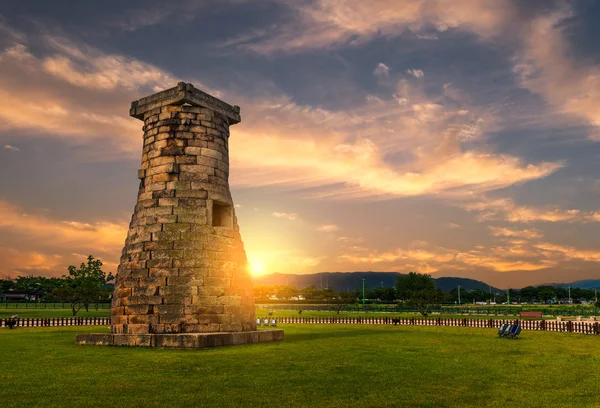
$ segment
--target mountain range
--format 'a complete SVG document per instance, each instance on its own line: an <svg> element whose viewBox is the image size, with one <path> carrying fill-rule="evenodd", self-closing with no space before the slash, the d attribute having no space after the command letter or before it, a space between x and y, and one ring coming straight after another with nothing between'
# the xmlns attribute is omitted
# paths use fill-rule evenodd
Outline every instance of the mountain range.
<svg viewBox="0 0 600 408"><path fill-rule="evenodd" d="M300 289L313 285L318 289L330 287L337 291L349 291L360 289L364 277L365 290L371 290L377 288L395 286L396 278L403 274L396 272L323 272L312 274L292 274L274 273L252 278L255 285L279 285L292 286ZM476 289L498 293L506 290L492 286L485 282L474 279L458 277L434 277L436 288L448 292L460 285L462 290L469 291ZM589 279L560 284L547 284L552 286L591 289L600 289L600 279Z"/></svg>

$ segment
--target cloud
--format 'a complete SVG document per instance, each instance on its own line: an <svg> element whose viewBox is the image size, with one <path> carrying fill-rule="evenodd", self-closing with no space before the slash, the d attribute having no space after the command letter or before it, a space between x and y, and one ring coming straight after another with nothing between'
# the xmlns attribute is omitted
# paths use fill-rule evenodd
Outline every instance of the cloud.
<svg viewBox="0 0 600 408"><path fill-rule="evenodd" d="M451 223L447 223L446 226L451 229L459 228L460 226L460 225L455 223L449 222Z"/></svg>
<svg viewBox="0 0 600 408"><path fill-rule="evenodd" d="M97 91L113 90L117 88L124 88L130 90L137 90L142 87L149 86L155 92L174 86L177 81L172 76L149 64L128 57L117 55L108 55L97 49L86 45L78 45L69 40L59 37L47 36L46 40L50 47L59 53L39 60L42 70L73 85Z"/></svg>
<svg viewBox="0 0 600 408"><path fill-rule="evenodd" d="M256 31L253 36L246 34L230 40L225 44L266 54L277 52L299 52L308 50L348 46L363 44L377 37L389 38L398 36L409 31L432 39L431 28L441 32L454 28L474 32L485 38L495 36L504 29L503 24L515 14L510 2L491 2L484 0L454 0L450 3L446 0L405 0L399 8L395 0L374 0L367 3L360 0L349 0L341 2L337 0L319 0L309 3L292 0L280 0L281 3L289 8L291 19L268 30Z"/></svg>
<svg viewBox="0 0 600 408"><path fill-rule="evenodd" d="M531 229L517 230L507 228L499 227L489 226L492 235L500 237L519 237L529 239L537 239L543 237L542 233L535 229Z"/></svg>
<svg viewBox="0 0 600 408"><path fill-rule="evenodd" d="M230 142L232 168L235 173L231 184L237 186L277 186L283 189L305 189L305 196L316 198L354 199L359 198L382 198L437 194L453 195L457 196L493 190L545 177L563 166L560 162L525 163L517 157L480 150L467 149L465 144L482 138L487 129L493 129L494 121L486 111L459 101L441 101L448 89L444 89L438 98L427 96L404 80L400 80L392 98L371 98L362 105L343 111L328 111L324 109L298 105L285 96L240 101L240 106L248 106L247 120L234 128ZM404 154L407 160L396 162L387 160L387 155ZM392 139L388 133L397 130ZM403 99L406 103L399 104L398 99ZM382 133L384 123L387 132Z"/></svg>
<svg viewBox="0 0 600 408"><path fill-rule="evenodd" d="M20 151L20 149L16 147L9 145L5 145L3 148L6 150L16 152Z"/></svg>
<svg viewBox="0 0 600 408"><path fill-rule="evenodd" d="M423 248L423 243L418 242L410 248L399 248L393 251L383 251L373 250L361 247L352 247L347 249L351 251L338 256L338 260L352 264L375 265L388 264L388 270L398 269L399 265L404 265L408 262L417 262L421 268L424 267L430 272L439 269L431 264L437 264L439 265L454 261L455 256L455 252L444 248Z"/></svg>
<svg viewBox="0 0 600 408"><path fill-rule="evenodd" d="M388 77L390 69L387 65L383 63L379 63L373 72L373 76L374 75L378 77Z"/></svg>
<svg viewBox="0 0 600 408"><path fill-rule="evenodd" d="M523 271L534 271L557 266L559 263L553 260L523 259L523 254L518 254L512 253L513 259L506 258L506 253L501 256L485 253L481 250L472 250L474 251L463 252L456 255L456 260L468 265L478 267L485 267L500 272Z"/></svg>
<svg viewBox="0 0 600 408"><path fill-rule="evenodd" d="M105 222L85 223L69 220L55 220L44 216L26 213L17 207L5 201L0 201L0 230L11 235L15 241L21 237L27 239L29 249L25 251L31 259L56 259L55 254L63 252L67 247L69 255L74 251L82 253L90 253L100 257L104 260L106 259L105 266L116 269L117 264L111 261L118 260L127 234L128 224L124 223ZM2 263L0 273L14 273L14 270L7 270L9 264ZM47 270L55 268L56 262L47 264ZM24 252L17 248L8 248L13 253ZM66 267L67 258L60 260L60 265ZM34 263L37 269L43 269L40 262ZM52 251L48 254L44 251ZM36 247L40 249L32 250ZM34 258L33 254L37 254Z"/></svg>
<svg viewBox="0 0 600 408"><path fill-rule="evenodd" d="M475 211L480 213L478 219L481 221L500 219L515 223L527 223L539 221L548 222L596 222L600 221L600 213L596 212L583 212L577 209L571 209L565 210L557 208L549 207L517 206L510 198L503 198L490 200L485 199L468 203L459 204L468 211Z"/></svg>
<svg viewBox="0 0 600 408"><path fill-rule="evenodd" d="M522 48L515 57L514 70L520 81L521 86L542 97L559 112L580 119L592 126L600 127L600 69L597 65L579 61L572 57L572 46L569 42L564 31L567 26L563 23L574 15L573 11L564 4L560 9L535 18L527 25L522 37ZM596 131L589 135L593 140L600 140L600 132Z"/></svg>
<svg viewBox="0 0 600 408"><path fill-rule="evenodd" d="M340 228L336 225L323 225L316 227L317 231L326 232L332 232L339 231Z"/></svg>
<svg viewBox="0 0 600 408"><path fill-rule="evenodd" d="M488 112L446 95L450 90L446 86L439 96L426 95L420 88L399 80L393 97L372 99L345 111L334 111L296 104L287 95L274 93L249 96L227 91L220 93L196 82L195 85L214 95L243 106L245 121L233 128L231 142L232 185L245 186L275 185L282 189L312 188L306 196L318 198L383 198L435 194L468 194L492 190L545 177L561 167L560 163L527 164L518 158L490 152L464 149L463 143L481 138L487 129L492 129L494 120ZM27 130L39 136L64 138L78 144L103 140L97 156L114 158L119 153L138 158L139 152L140 123L126 115L130 102L145 94L173 86L177 81L172 75L146 63L127 57L105 53L90 46L54 36L45 36L48 51L40 58L23 45L7 48L0 56L0 122L6 128ZM385 156L404 152L410 159L400 163L390 162ZM382 122L387 134L394 132L395 137L382 136ZM112 155L102 154L103 149L111 149Z"/></svg>
<svg viewBox="0 0 600 408"><path fill-rule="evenodd" d="M454 270L485 269L498 272L529 271L537 271L549 268L564 266L566 262L577 261L600 262L600 251L588 250L582 250L569 246L565 246L544 242L537 242L542 236L537 230L526 230L520 231L502 228L492 229L494 235L510 239L489 247L482 245L477 245L469 250L460 250L447 248L439 246L432 246L425 242L416 241L406 247L388 251L382 251L356 246L346 248L344 253L338 256L338 262L350 268L356 265L369 265L377 270L390 271L416 270L422 273L430 273L442 270L447 271ZM516 237L525 239L512 239Z"/></svg>
<svg viewBox="0 0 600 408"><path fill-rule="evenodd" d="M439 39L436 33L433 33L429 34L417 34L416 37L420 39L429 40L437 40Z"/></svg>
<svg viewBox="0 0 600 408"><path fill-rule="evenodd" d="M593 262L600 262L600 251L588 250L583 250L570 246L566 246L548 243L538 243L534 247L545 252L547 256L554 257L558 257L564 260L579 260Z"/></svg>
<svg viewBox="0 0 600 408"><path fill-rule="evenodd" d="M273 216L279 218L283 218L292 221L296 221L300 219L297 214L293 213L275 212L272 213Z"/></svg>
<svg viewBox="0 0 600 408"><path fill-rule="evenodd" d="M407 73L415 77L416 78L421 78L425 75L423 70L417 69L409 69L408 68Z"/></svg>
<svg viewBox="0 0 600 408"><path fill-rule="evenodd" d="M9 25L4 17L0 14L0 47L11 46L21 43L25 43L27 40L27 36L23 32L13 28Z"/></svg>
<svg viewBox="0 0 600 408"><path fill-rule="evenodd" d="M12 248L0 247L0 259L2 259L2 263L0 266L0 276L5 277L15 277L21 275L44 275L48 276L59 275L60 267L64 264L62 255L49 255L34 251L23 251ZM62 272L66 273L66 267L64 267Z"/></svg>
<svg viewBox="0 0 600 408"><path fill-rule="evenodd" d="M138 87L148 87L155 89L176 83L174 79L160 74L149 66L121 57L101 55L99 50L81 49L66 41L50 38L51 49L56 53L40 58L34 56L25 45L17 45L0 52L0 129L22 129L35 136L55 137L81 144L94 140L102 140L104 146L111 143L115 153L139 151L140 123L136 120L128 117L127 112L131 101L139 98ZM90 98L90 92L94 92L94 97Z"/></svg>

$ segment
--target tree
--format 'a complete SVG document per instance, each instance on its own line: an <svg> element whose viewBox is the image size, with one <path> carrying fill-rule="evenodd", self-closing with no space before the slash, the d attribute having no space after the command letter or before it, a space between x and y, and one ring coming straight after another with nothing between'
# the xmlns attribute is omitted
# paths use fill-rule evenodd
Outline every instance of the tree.
<svg viewBox="0 0 600 408"><path fill-rule="evenodd" d="M397 298L403 300L408 300L409 297L416 292L424 290L435 290L435 282L431 276L427 274L419 274L415 272L410 272L406 275L400 275L396 280L396 290Z"/></svg>
<svg viewBox="0 0 600 408"><path fill-rule="evenodd" d="M404 300L408 306L415 307L424 317L430 314L430 307L434 304L442 302L445 296L443 292L435 289L435 283L432 277L427 274L419 274L411 271L409 274L399 276L396 281L396 291L398 298Z"/></svg>
<svg viewBox="0 0 600 408"><path fill-rule="evenodd" d="M319 296L319 292L314 285L311 285L307 287L300 290L300 295L302 295L305 299L306 300L316 300Z"/></svg>
<svg viewBox="0 0 600 408"><path fill-rule="evenodd" d="M392 302L394 301L396 296L396 292L394 288L376 288L369 292L369 298L379 299L380 301L387 302Z"/></svg>
<svg viewBox="0 0 600 408"><path fill-rule="evenodd" d="M107 299L110 291L104 286L115 278L111 273L107 274L101 270L102 262L94 259L91 254L87 259L87 264L81 263L79 269L72 265L68 267L69 275L63 276L62 285L51 292L51 296L58 300L70 303L73 315L75 315L82 307L89 311L89 304Z"/></svg>
<svg viewBox="0 0 600 408"><path fill-rule="evenodd" d="M14 290L25 294L29 300L34 300L38 301L43 294L45 294L45 289L44 280L47 278L41 277L36 277L31 275L29 276L20 276L15 279Z"/></svg>
<svg viewBox="0 0 600 408"><path fill-rule="evenodd" d="M594 305L596 308L600 308L600 300L597 300L594 304Z"/></svg>
<svg viewBox="0 0 600 408"><path fill-rule="evenodd" d="M557 297L560 299L561 295L558 290L563 288L555 288L551 286L539 286L538 288L537 286L538 296L538 300L542 301L544 303Z"/></svg>
<svg viewBox="0 0 600 408"><path fill-rule="evenodd" d="M414 291L409 295L410 297L406 303L408 306L416 308L423 316L428 316L431 312L431 307L432 305L441 303L445 298L444 293L439 290L425 289L422 290Z"/></svg>
<svg viewBox="0 0 600 408"><path fill-rule="evenodd" d="M7 292L14 287L14 281L8 277L6 279L0 280L0 293L4 293Z"/></svg>
<svg viewBox="0 0 600 408"><path fill-rule="evenodd" d="M354 292L338 292L337 294L337 298L338 300L336 304L336 311L338 315L342 309L344 305L356 303L357 302L357 298Z"/></svg>
<svg viewBox="0 0 600 408"><path fill-rule="evenodd" d="M521 296L522 300L529 302L532 302L538 299L538 288L532 286L528 286L521 289Z"/></svg>

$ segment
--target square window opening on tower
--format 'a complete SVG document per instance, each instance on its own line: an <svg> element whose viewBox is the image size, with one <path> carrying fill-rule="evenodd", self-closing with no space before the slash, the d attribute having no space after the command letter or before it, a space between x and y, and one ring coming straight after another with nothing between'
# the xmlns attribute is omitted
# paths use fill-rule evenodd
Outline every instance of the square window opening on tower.
<svg viewBox="0 0 600 408"><path fill-rule="evenodd" d="M212 226L221 227L225 227L232 228L233 215L232 212L232 206L228 204L216 202L213 202L212 219Z"/></svg>

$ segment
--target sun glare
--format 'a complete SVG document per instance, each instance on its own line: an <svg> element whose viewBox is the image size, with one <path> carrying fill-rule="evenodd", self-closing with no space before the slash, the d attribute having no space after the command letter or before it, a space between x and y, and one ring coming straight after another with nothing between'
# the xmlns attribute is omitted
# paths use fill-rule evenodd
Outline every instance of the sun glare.
<svg viewBox="0 0 600 408"><path fill-rule="evenodd" d="M265 268L263 263L254 261L252 262L250 262L250 270L252 275L257 276L262 275L264 272Z"/></svg>

